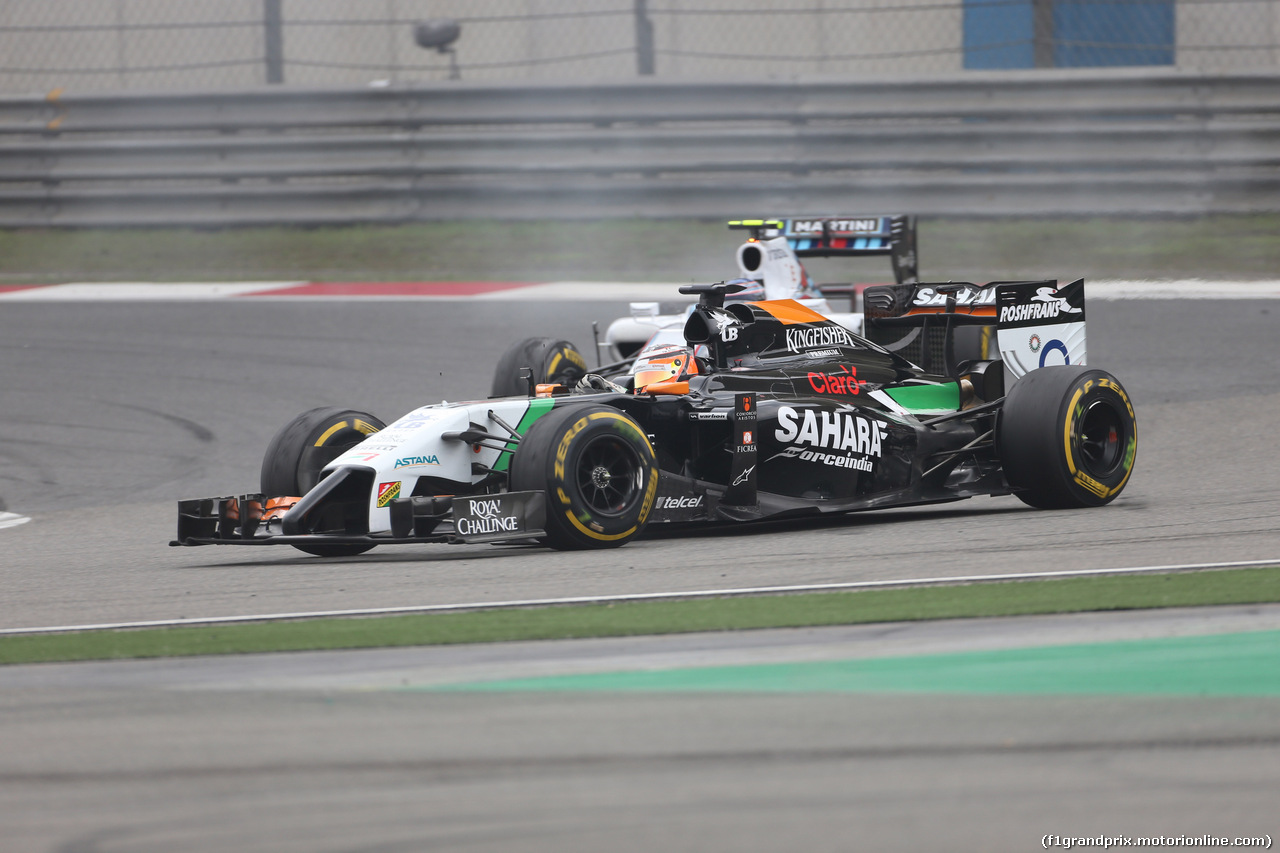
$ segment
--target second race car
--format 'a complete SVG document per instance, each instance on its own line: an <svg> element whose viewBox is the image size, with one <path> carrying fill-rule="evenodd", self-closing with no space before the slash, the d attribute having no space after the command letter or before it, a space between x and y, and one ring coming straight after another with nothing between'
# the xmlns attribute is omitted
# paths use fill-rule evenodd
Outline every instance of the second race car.
<svg viewBox="0 0 1280 853"><path fill-rule="evenodd" d="M902 286L918 282L918 226L916 217L905 215L825 215L730 221L730 230L749 234L736 251L737 282L745 286L726 298L733 302L792 299L854 333L929 369L940 367L948 356L954 361L986 359L994 350L994 324L956 326L948 336L939 324L904 327L879 321L884 313L876 308L865 312L863 294L870 285L850 281L818 282L805 264L805 260L824 259L839 261L888 257L894 282ZM592 371L614 378L627 374L637 363L637 355L657 347L683 344L682 329L693 306L691 302L631 302L629 314L608 323L603 342L596 341L597 365ZM496 362L490 394L499 396L522 393L525 385L518 375L521 367L530 367L537 383L571 384L588 371L587 360L574 342L546 337L529 337L512 344ZM937 291L922 287L913 308L923 313L936 313L945 300ZM981 295L976 288L955 295L961 310L975 300L989 307L990 292ZM609 364L599 364L601 350L609 353ZM836 303L847 298L848 310L837 310Z"/></svg>

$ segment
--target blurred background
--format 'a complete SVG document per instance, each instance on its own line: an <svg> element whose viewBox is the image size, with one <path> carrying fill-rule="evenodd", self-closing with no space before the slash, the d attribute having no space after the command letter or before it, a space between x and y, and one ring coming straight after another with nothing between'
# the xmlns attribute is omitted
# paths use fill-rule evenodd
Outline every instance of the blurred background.
<svg viewBox="0 0 1280 853"><path fill-rule="evenodd" d="M44 92L57 87L80 90L247 87L273 83L330 86L385 80L397 85L449 78L450 58L416 45L413 28L421 22L445 18L459 23L455 68L464 80L546 79L615 80L650 74L668 77L812 74L947 73L978 69L1161 66L1206 71L1274 69L1280 59L1280 7L1270 0L732 0L216 0L8 0L0 8L0 89L7 92Z"/></svg>
<svg viewBox="0 0 1280 853"><path fill-rule="evenodd" d="M1280 260L1280 0L451 0L6 0L0 4L0 282L92 278L579 278L682 281L718 275L734 245L723 220L799 213L920 215L925 276L1022 276L1071 265L1082 274L1137 277L1272 276Z"/></svg>

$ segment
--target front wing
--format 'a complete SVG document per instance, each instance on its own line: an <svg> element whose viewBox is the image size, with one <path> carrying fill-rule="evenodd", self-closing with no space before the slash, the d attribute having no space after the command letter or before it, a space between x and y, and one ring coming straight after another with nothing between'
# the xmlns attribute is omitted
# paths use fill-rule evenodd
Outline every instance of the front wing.
<svg viewBox="0 0 1280 853"><path fill-rule="evenodd" d="M219 544L256 545L333 543L378 545L441 542L456 544L489 543L534 539L545 536L545 493L533 491L468 496L410 497L391 502L391 531L371 533L358 522L348 522L344 529L302 534L287 534L286 515L294 509L279 511L268 496L259 493L179 501L177 537L169 543L174 546L193 546Z"/></svg>

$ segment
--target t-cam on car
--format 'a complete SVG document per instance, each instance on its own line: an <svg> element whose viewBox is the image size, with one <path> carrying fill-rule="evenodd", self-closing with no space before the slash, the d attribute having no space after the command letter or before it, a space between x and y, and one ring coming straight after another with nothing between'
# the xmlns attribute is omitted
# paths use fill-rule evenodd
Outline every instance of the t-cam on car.
<svg viewBox="0 0 1280 853"><path fill-rule="evenodd" d="M866 291L867 309L889 324L942 324L948 335L963 324L996 324L1002 358L950 365L947 373L932 374L792 299L725 302L742 284L694 285L680 291L697 298L678 343L651 347L618 383L591 373L572 386L530 384L524 395L424 406L387 425L369 413L333 408L311 409L284 426L268 445L256 493L180 501L176 545L287 544L323 556L354 555L384 543L537 541L558 549L616 547L657 523L723 523L936 503L983 495L1013 494L1031 506L1045 508L1095 507L1110 503L1124 489L1135 465L1137 430L1131 399L1114 375L1086 366L1083 280L1062 286L1052 281L888 285ZM943 299L925 312L917 299L926 288Z"/></svg>

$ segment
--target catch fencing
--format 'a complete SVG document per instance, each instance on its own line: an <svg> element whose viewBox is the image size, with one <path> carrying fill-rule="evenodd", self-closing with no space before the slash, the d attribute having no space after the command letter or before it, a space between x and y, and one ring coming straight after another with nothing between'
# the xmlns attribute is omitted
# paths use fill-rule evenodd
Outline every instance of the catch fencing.
<svg viewBox="0 0 1280 853"><path fill-rule="evenodd" d="M593 84L438 82L403 87L314 89L279 86L228 91L79 94L0 98L0 227L315 225L477 218L726 217L863 210L956 216L1136 214L1173 216L1280 209L1280 73L1199 73L1150 69L972 72L942 77L834 77L720 82L649 79Z"/></svg>
<svg viewBox="0 0 1280 853"><path fill-rule="evenodd" d="M215 0L5 0L0 6L0 92L237 88L273 84L319 86L410 85L457 76L476 83L518 80L601 81L652 75L672 78L747 77L811 74L943 74L985 69L1150 66L1196 71L1280 70L1280 4L1273 0ZM455 41L426 47L415 36L418 23L443 18L459 25Z"/></svg>

